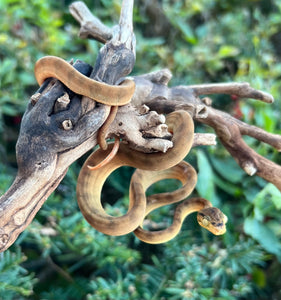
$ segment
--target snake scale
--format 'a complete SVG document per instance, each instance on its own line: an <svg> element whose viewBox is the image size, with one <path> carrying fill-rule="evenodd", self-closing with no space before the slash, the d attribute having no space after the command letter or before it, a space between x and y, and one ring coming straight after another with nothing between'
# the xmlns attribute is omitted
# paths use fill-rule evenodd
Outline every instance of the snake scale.
<svg viewBox="0 0 281 300"><path fill-rule="evenodd" d="M53 77L58 79L70 89L77 94L83 95L95 100L100 103L113 106L121 106L129 103L134 93L135 87L134 81L129 79L124 80L120 85L109 85L105 83L94 80L82 74L78 71L70 64L61 58L53 56L45 56L36 62L34 71L37 82L40 86L48 77Z"/></svg>
<svg viewBox="0 0 281 300"><path fill-rule="evenodd" d="M202 198L191 198L183 201L193 190L197 181L197 174L194 168L183 160L188 153L192 146L194 130L194 125L191 116L186 111L175 111L167 116L166 123L173 134L172 141L174 146L165 153L144 153L131 149L124 143L119 141L106 145L92 153L85 162L80 172L77 183L77 200L81 211L85 218L94 228L108 235L122 235L132 232L141 240L152 244L165 242L176 236L179 231L186 216L193 212L198 211L197 218L199 224L216 235L225 233L227 218L220 210L212 206L210 202ZM39 84L43 83L46 78L53 77L58 79L74 92L88 97L101 103L113 106L119 106L129 103L135 88L134 81L126 79L118 86L110 85L88 78L80 73L70 64L60 58L52 56L46 56L37 61L35 68L35 76ZM118 168L127 165L137 169L131 178L129 194L129 208L125 215L118 217L111 216L106 213L101 203L101 192L104 182L111 173ZM172 225L163 230L157 231L150 231L142 228L142 223L148 214L159 207L181 201L176 207ZM150 185L160 180L169 178L177 179L182 182L182 187L172 192L158 194L146 197L145 192Z"/></svg>

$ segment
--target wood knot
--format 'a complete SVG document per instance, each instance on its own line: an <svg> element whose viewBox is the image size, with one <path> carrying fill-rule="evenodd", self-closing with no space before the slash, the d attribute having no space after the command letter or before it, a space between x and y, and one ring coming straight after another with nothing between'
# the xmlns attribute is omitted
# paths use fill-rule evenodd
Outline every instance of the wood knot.
<svg viewBox="0 0 281 300"><path fill-rule="evenodd" d="M213 105L212 104L212 99L209 97L205 97L200 100L206 105L209 106Z"/></svg>
<svg viewBox="0 0 281 300"><path fill-rule="evenodd" d="M54 109L55 113L59 113L58 112L66 110L70 102L70 99L68 93L64 93L64 95L58 98L55 103L55 107Z"/></svg>
<svg viewBox="0 0 281 300"><path fill-rule="evenodd" d="M25 221L26 217L24 212L23 211L19 211L16 215L15 213L13 220L14 218L14 224L18 226L22 225Z"/></svg>
<svg viewBox="0 0 281 300"><path fill-rule="evenodd" d="M8 235L6 234L0 234L0 249L1 249L6 246L6 245L8 241Z"/></svg>
<svg viewBox="0 0 281 300"><path fill-rule="evenodd" d="M150 109L149 108L147 105L141 105L143 106L139 107L138 112L142 115L144 115L148 113Z"/></svg>
<svg viewBox="0 0 281 300"><path fill-rule="evenodd" d="M62 123L62 128L67 131L72 129L73 127L72 121L68 119L66 121L65 119Z"/></svg>
<svg viewBox="0 0 281 300"><path fill-rule="evenodd" d="M32 106L33 106L37 103L41 96L41 93L37 93L33 95L32 95L30 99Z"/></svg>

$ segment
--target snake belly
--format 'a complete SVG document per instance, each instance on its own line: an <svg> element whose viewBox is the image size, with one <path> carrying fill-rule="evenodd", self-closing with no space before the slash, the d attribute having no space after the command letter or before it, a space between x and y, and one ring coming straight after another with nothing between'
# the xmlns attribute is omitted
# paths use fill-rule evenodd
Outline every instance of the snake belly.
<svg viewBox="0 0 281 300"><path fill-rule="evenodd" d="M101 192L103 184L109 175L116 169L122 166L131 166L140 169L157 171L164 170L174 166L182 161L191 148L193 142L194 126L191 116L186 111L177 111L168 115L166 120L169 130L173 132L173 148L169 149L166 153L144 153L131 149L125 144L121 142L118 153L110 162L98 169L91 171L87 165L96 165L101 161L111 152L112 143L105 152L100 149L91 154L84 164L80 172L77 183L77 200L81 211L86 220L96 229L108 235L123 235L133 231L141 224L145 216L146 208L146 203L145 190L140 182L135 182L131 185L129 199L130 202L128 211L125 215L118 217L114 217L107 214L101 204Z"/></svg>

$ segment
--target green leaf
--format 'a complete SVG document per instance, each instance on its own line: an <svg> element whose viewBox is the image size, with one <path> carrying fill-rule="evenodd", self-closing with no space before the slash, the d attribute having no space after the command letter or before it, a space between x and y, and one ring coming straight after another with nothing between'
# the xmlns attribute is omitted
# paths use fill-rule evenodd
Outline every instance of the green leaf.
<svg viewBox="0 0 281 300"><path fill-rule="evenodd" d="M213 165L215 170L224 178L228 181L234 183L240 183L245 175L245 172L241 169L233 159L229 159L229 157L224 159L221 158L219 159L215 157L211 157L210 159L212 164Z"/></svg>
<svg viewBox="0 0 281 300"><path fill-rule="evenodd" d="M216 195L215 190L214 175L210 164L207 157L203 151L199 150L197 152L197 157L198 171L199 169L198 175L198 179L196 187L196 189L200 196L207 199L207 200L211 201L214 206L218 205L218 199Z"/></svg>
<svg viewBox="0 0 281 300"><path fill-rule="evenodd" d="M214 288L212 287L208 288L198 288L198 292L202 295L206 296L204 297L209 297L213 296L214 292Z"/></svg>
<svg viewBox="0 0 281 300"><path fill-rule="evenodd" d="M182 294L186 291L185 290L181 288L177 288L169 287L171 288L166 288L165 291L170 294L175 295Z"/></svg>
<svg viewBox="0 0 281 300"><path fill-rule="evenodd" d="M238 48L233 46L228 45L225 45L221 46L218 52L218 56L221 58L229 57L233 57L237 56L240 52Z"/></svg>
<svg viewBox="0 0 281 300"><path fill-rule="evenodd" d="M278 239L277 237L269 227L254 218L247 217L244 223L244 229L245 233L251 236L260 243L260 244L264 249L270 253L275 254L280 262L281 262L281 244Z"/></svg>
<svg viewBox="0 0 281 300"><path fill-rule="evenodd" d="M21 72L19 75L19 79L23 85L30 85L34 84L35 81L34 78L33 74L29 72Z"/></svg>
<svg viewBox="0 0 281 300"><path fill-rule="evenodd" d="M272 201L276 209L280 210L281 208L281 194L277 187L271 183L268 183L256 196L253 201L254 204L260 208L261 208L264 206L264 202L268 201Z"/></svg>
<svg viewBox="0 0 281 300"><path fill-rule="evenodd" d="M185 39L192 44L196 44L197 42L197 40L195 36L191 27L185 22L179 18L178 17L175 21L175 22L177 26L181 31L184 36Z"/></svg>
<svg viewBox="0 0 281 300"><path fill-rule="evenodd" d="M5 105L3 105L2 108L2 113L10 116L14 116L17 115L18 112L16 108L11 105L7 104Z"/></svg>
<svg viewBox="0 0 281 300"><path fill-rule="evenodd" d="M253 271L252 276L253 280L259 287L264 288L266 285L266 277L265 273L262 269L258 268L255 268Z"/></svg>
<svg viewBox="0 0 281 300"><path fill-rule="evenodd" d="M214 175L214 179L216 186L223 190L230 195L238 197L238 196L242 195L243 191L242 190L238 185L234 184L231 183L225 180L218 176Z"/></svg>

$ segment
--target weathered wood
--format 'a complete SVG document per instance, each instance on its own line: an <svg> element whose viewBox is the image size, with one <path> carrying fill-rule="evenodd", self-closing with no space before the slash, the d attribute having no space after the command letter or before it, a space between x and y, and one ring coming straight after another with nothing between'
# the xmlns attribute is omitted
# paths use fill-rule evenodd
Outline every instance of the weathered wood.
<svg viewBox="0 0 281 300"><path fill-rule="evenodd" d="M111 39L113 34L111 29L104 25L99 19L92 15L88 8L84 3L80 1L76 1L69 6L69 9L74 18L80 23L80 28L79 37L84 38L92 38L101 42L104 43Z"/></svg>
<svg viewBox="0 0 281 300"><path fill-rule="evenodd" d="M252 137L273 147L281 152L281 136L276 134L269 133L255 126L248 125L224 112L215 109L211 107L211 102L207 101L202 101L198 96L202 94L212 94L217 93L234 94L248 98L257 99L267 103L273 103L273 97L268 93L254 89L247 83L210 84L206 85L168 87L164 84L160 85L155 78L161 78L160 71L157 73L152 73L157 76L153 79L151 74L140 76L135 78L137 88L132 100L135 105L146 105L159 113L169 113L176 110L182 109L188 111L196 121L209 125L214 129L218 138L244 171L250 176L257 175L269 182L273 183L281 192L281 167L258 154L246 144L242 138L244 134ZM140 92L142 97L139 97L137 91L144 89L147 93ZM163 70L163 74L167 74L167 70Z"/></svg>
<svg viewBox="0 0 281 300"><path fill-rule="evenodd" d="M32 96L21 124L21 129L17 145L18 174L9 190L0 199L0 251L6 250L33 219L36 213L63 178L69 165L97 144L97 132L108 116L111 107L95 103L91 98L77 96L56 80L49 79L45 82L36 94ZM281 167L259 155L242 141L242 135L248 135L281 151L281 137L267 132L254 126L247 125L225 113L211 108L211 98L199 99L200 95L219 93L235 94L241 97L259 99L268 103L274 102L272 96L264 92L256 90L247 83L231 83L168 87L167 85L172 76L168 69L133 77L137 88L130 104L119 108L115 119L108 131L107 137L120 136L128 142L128 146L143 152L165 151L173 145L166 139L167 129L164 124L165 118L160 114L182 109L188 111L194 120L212 127L225 147L243 169L250 175L255 174L274 184L281 190ZM81 25L80 36L95 39L105 44L101 49L93 69L83 62L76 62L75 66L89 77L112 84L117 84L133 70L135 59L135 39L132 22L133 0L124 0L120 17L119 25L109 28L91 14L83 2L75 2L70 7L70 11ZM215 141L214 136L199 134L194 145L213 145Z"/></svg>
<svg viewBox="0 0 281 300"><path fill-rule="evenodd" d="M0 199L0 251L7 249L32 220L39 209L64 176L69 165L83 154L96 145L96 134L108 115L110 108L103 105L98 105L93 109L93 100L83 97L82 101L69 90L56 81L47 80L31 100L22 121L21 128L16 150L18 166L18 175L10 188ZM127 32L132 27L125 18L132 13L132 4L128 1L124 1L124 5L120 20L121 25L113 34L112 38L100 51L94 70L85 65L78 62L76 67L85 74L95 79L113 84L131 71L134 64L134 42L129 43L129 36L134 41L133 32ZM68 93L71 100L69 105L65 105L65 111L61 105L61 96ZM72 123L72 129L65 128L65 121ZM126 41L123 41L125 35Z"/></svg>
<svg viewBox="0 0 281 300"><path fill-rule="evenodd" d="M67 170L68 166L72 163L86 151L96 144L96 133L100 126L106 118L106 112L103 107L90 110L86 113L82 114L81 100L57 81L48 82L41 87L38 91L41 95L30 101L27 109L23 117L19 136L16 149L18 166L18 173L14 182L10 188L0 199L0 251L7 249L32 220L37 212L48 197L57 186L64 176ZM67 92L71 100L68 106L63 110L54 111L58 99ZM62 125L65 120L71 120L73 125L72 130L65 130ZM78 63L81 71L86 69L85 75L91 71L87 65Z"/></svg>

